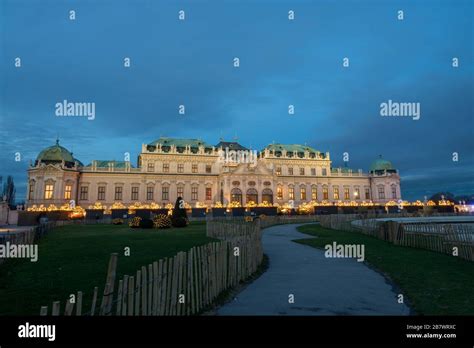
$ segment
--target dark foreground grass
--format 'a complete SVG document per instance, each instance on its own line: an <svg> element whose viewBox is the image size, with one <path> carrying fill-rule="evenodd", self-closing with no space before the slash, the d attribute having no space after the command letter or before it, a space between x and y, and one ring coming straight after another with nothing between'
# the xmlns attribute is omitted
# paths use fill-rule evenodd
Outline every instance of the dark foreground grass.
<svg viewBox="0 0 474 348"><path fill-rule="evenodd" d="M474 315L474 263L456 257L420 249L396 246L384 241L358 233L327 229L317 225L305 225L298 228L300 232L315 236L316 238L297 240L298 243L309 245L318 248L324 248L325 244L330 244L334 241L339 244L365 244L365 261L387 275L391 280L401 288L404 295L409 298L410 304L417 314L430 315Z"/></svg>
<svg viewBox="0 0 474 348"><path fill-rule="evenodd" d="M195 222L184 228L175 228L162 230L152 229L132 229L125 225L72 225L57 228L40 241L38 262L26 260L9 260L0 266L0 315L38 315L41 305L47 305L51 311L52 301L61 301L61 313L64 309L65 301L70 294L83 290L84 296L83 312L89 312L93 288L97 286L103 291L110 254L114 252L118 253L117 277L127 274L132 275L142 266L164 257L170 257L181 251L185 251L194 246L206 244L215 240L205 236L205 222ZM124 256L125 247L130 247L130 256Z"/></svg>

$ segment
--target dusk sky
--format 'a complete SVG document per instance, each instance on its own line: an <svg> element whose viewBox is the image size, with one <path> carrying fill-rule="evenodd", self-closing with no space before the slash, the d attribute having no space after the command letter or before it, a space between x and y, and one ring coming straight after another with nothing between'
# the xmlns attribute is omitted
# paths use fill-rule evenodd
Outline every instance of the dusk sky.
<svg viewBox="0 0 474 348"><path fill-rule="evenodd" d="M131 152L133 166L143 143L149 143L161 136L200 138L214 145L222 138L229 141L237 137L240 144L259 150L271 142L307 144L323 152L330 151L333 166L343 166L343 152L349 152L349 167L366 171L380 153L401 172L402 198L412 200L441 191L463 194L474 194L474 107L474 5L472 0L346 1L241 1L144 1L0 0L0 176L14 175L18 201L24 200L28 165L44 147L53 145L58 134L61 143L86 165L94 159L123 159L124 152ZM420 103L421 116L418 121L408 117L381 117L379 104L389 101ZM63 101L96 103L95 120L84 117L56 117L55 104ZM123 67L124 57L131 58L131 68ZM178 10L185 10L186 20L178 20ZM180 103L186 106L186 115L177 113ZM295 20L288 20L288 10L295 10ZM397 10L404 10L404 20L397 20ZM233 68L233 58L240 58L240 68ZM288 115L289 104L295 105L295 115ZM76 11L76 20L69 20L69 10ZM459 59L459 68L452 67L453 56ZM350 60L349 68L342 67L345 56ZM21 57L21 68L15 67L16 57ZM459 153L459 162L453 161L453 152ZM21 153L21 161L15 162L16 152Z"/></svg>

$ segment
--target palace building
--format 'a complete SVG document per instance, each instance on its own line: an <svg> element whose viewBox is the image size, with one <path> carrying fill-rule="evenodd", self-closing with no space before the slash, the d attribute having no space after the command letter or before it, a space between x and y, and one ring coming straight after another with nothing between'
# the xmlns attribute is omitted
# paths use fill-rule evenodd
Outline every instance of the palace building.
<svg viewBox="0 0 474 348"><path fill-rule="evenodd" d="M156 203L163 206L174 202L179 196L192 206L211 206L220 201L224 206L232 202L245 206L251 202L257 203L284 204L292 201L296 204L313 201L320 202L342 202L346 201L384 203L401 199L399 173L390 162L381 158L374 161L367 172L346 168L333 168L329 153L320 152L308 146L298 145L270 144L261 151L253 152L236 142L220 142L213 146L199 139L160 138L142 146L136 166L127 161L93 160L89 165L84 165L56 140L56 144L41 151L28 170L27 205L62 205L74 200L77 205L85 208L98 202L107 207L117 202L127 205L135 203Z"/></svg>

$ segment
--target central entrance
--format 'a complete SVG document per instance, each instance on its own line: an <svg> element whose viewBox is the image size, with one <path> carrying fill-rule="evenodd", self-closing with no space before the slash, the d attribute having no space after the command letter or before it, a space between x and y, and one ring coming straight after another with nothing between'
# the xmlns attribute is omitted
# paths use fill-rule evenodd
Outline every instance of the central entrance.
<svg viewBox="0 0 474 348"><path fill-rule="evenodd" d="M273 193L271 189L267 188L262 191L262 202L267 202L267 203L272 205L273 203Z"/></svg>
<svg viewBox="0 0 474 348"><path fill-rule="evenodd" d="M246 203L255 202L253 203L258 204L258 192L256 189L252 188L251 188L247 190L246 197Z"/></svg>
<svg viewBox="0 0 474 348"><path fill-rule="evenodd" d="M240 189L236 188L235 188L231 190L231 202L238 202L242 207L242 193Z"/></svg>

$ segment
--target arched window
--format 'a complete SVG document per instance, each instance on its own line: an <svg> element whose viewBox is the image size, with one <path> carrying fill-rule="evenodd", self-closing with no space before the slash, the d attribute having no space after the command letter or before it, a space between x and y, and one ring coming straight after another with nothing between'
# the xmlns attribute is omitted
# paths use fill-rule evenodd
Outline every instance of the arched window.
<svg viewBox="0 0 474 348"><path fill-rule="evenodd" d="M267 188L262 191L262 202L266 202L270 204L273 204L273 193L271 189Z"/></svg>
<svg viewBox="0 0 474 348"><path fill-rule="evenodd" d="M236 188L235 188L231 190L231 202L237 202L241 204L242 206L242 191L240 189Z"/></svg>
<svg viewBox="0 0 474 348"><path fill-rule="evenodd" d="M257 204L258 204L258 193L256 189L252 188L251 188L247 190L246 197L246 203L253 202Z"/></svg>

